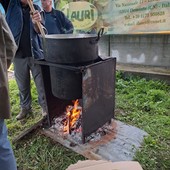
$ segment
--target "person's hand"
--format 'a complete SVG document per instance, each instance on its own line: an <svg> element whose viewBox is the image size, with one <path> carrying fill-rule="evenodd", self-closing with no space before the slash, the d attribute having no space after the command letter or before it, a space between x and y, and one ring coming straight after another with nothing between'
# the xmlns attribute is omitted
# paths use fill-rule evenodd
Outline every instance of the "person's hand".
<svg viewBox="0 0 170 170"><path fill-rule="evenodd" d="M38 10L36 10L33 14L31 11L30 15L31 13L31 16L33 24L35 24L37 22L41 22L42 18L41 20L41 16Z"/></svg>

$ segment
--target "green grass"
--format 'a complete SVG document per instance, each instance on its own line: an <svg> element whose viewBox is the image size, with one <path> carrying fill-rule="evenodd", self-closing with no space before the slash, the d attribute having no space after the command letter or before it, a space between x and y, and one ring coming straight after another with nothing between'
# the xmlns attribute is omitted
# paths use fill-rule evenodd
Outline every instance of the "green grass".
<svg viewBox="0 0 170 170"><path fill-rule="evenodd" d="M40 107L38 104L36 88L32 80L31 84L32 88L31 87L32 97L32 105L34 112L29 118L22 121L17 121L15 117L20 112L20 108L19 97L17 85L15 80L10 80L9 87L10 91L11 107L12 115L11 119L7 120L7 123L9 132L9 137L11 140L18 135L24 130L25 130L33 125L39 120L42 118Z"/></svg>
<svg viewBox="0 0 170 170"><path fill-rule="evenodd" d="M159 81L152 81L154 80L147 81L146 79L137 77L131 77L131 76L124 78L122 73L118 71L117 75L116 92L116 118L122 121L140 128L146 131L149 135L145 140L143 146L139 152L137 152L135 159L141 163L144 169L149 170L168 170L170 167L170 86L163 82Z"/></svg>
<svg viewBox="0 0 170 170"><path fill-rule="evenodd" d="M117 72L116 83L116 113L115 117L119 120L131 125L138 127L146 131L150 135L145 140L140 150L136 154L134 160L137 160L142 166L144 170L169 170L170 166L170 96L170 87L165 82L149 80L142 78L130 76L124 77L121 72ZM28 136L20 142L13 144L14 151L17 161L20 170L65 170L69 165L85 158L66 148L56 143L50 139L42 135L37 131ZM19 110L19 98L16 84L14 80L10 80L10 90L12 109L13 116L12 119L7 121L7 123L9 130L9 135L11 140L22 131L32 125L42 117L39 115L40 109L37 100L37 95L35 87L32 82L33 106L35 113L24 122L18 122L14 119Z"/></svg>
<svg viewBox="0 0 170 170"><path fill-rule="evenodd" d="M71 164L77 162L77 160L82 160L85 159L81 156L73 152L68 149L63 147L59 144L54 142L48 138L39 134L40 133L36 132L35 133L25 140L22 141L14 147L15 153L20 170L64 170Z"/></svg>

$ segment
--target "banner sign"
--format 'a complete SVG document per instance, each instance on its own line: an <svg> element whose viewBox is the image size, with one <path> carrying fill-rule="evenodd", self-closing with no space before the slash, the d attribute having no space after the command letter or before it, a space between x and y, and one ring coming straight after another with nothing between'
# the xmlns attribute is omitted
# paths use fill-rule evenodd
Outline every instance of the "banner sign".
<svg viewBox="0 0 170 170"><path fill-rule="evenodd" d="M98 18L98 12L95 6L90 3L86 2L79 2L73 3L75 2L70 2L70 3L65 5L62 9L62 10L66 15L72 22L74 25L75 29L79 30L83 29L82 30L90 28L94 25Z"/></svg>
<svg viewBox="0 0 170 170"><path fill-rule="evenodd" d="M61 0L55 2L55 8L62 10L65 14L72 22L75 28L75 32L87 32L98 31L101 27L105 27L105 34L124 34L155 33L170 33L170 0L86 0L82 1L72 0Z"/></svg>

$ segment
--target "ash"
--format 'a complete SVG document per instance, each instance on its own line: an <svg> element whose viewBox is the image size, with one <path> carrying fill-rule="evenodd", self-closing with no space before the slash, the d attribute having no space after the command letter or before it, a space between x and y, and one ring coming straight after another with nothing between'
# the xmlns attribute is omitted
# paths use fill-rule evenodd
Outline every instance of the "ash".
<svg viewBox="0 0 170 170"><path fill-rule="evenodd" d="M69 139L67 140L71 141L76 144L82 144L82 132L81 121L81 117L76 123L76 128L71 129L70 134L64 132L64 123L66 120L66 116L64 115L61 116L53 119L53 121L52 126L48 129L51 131L56 134L57 134L63 138L64 139ZM86 142L91 142L100 141L102 137L108 134L114 130L112 123L107 123L100 128L98 130L87 137L86 138Z"/></svg>

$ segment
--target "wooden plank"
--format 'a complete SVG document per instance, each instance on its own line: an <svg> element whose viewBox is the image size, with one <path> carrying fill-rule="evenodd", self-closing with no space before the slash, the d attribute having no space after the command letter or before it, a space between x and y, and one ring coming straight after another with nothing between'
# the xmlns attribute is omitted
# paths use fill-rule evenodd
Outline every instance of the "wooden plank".
<svg viewBox="0 0 170 170"><path fill-rule="evenodd" d="M12 143L15 143L19 141L20 140L29 133L36 129L37 128L43 123L44 119L45 118L40 119L39 121L29 128L21 132L21 134L17 135L12 141Z"/></svg>

